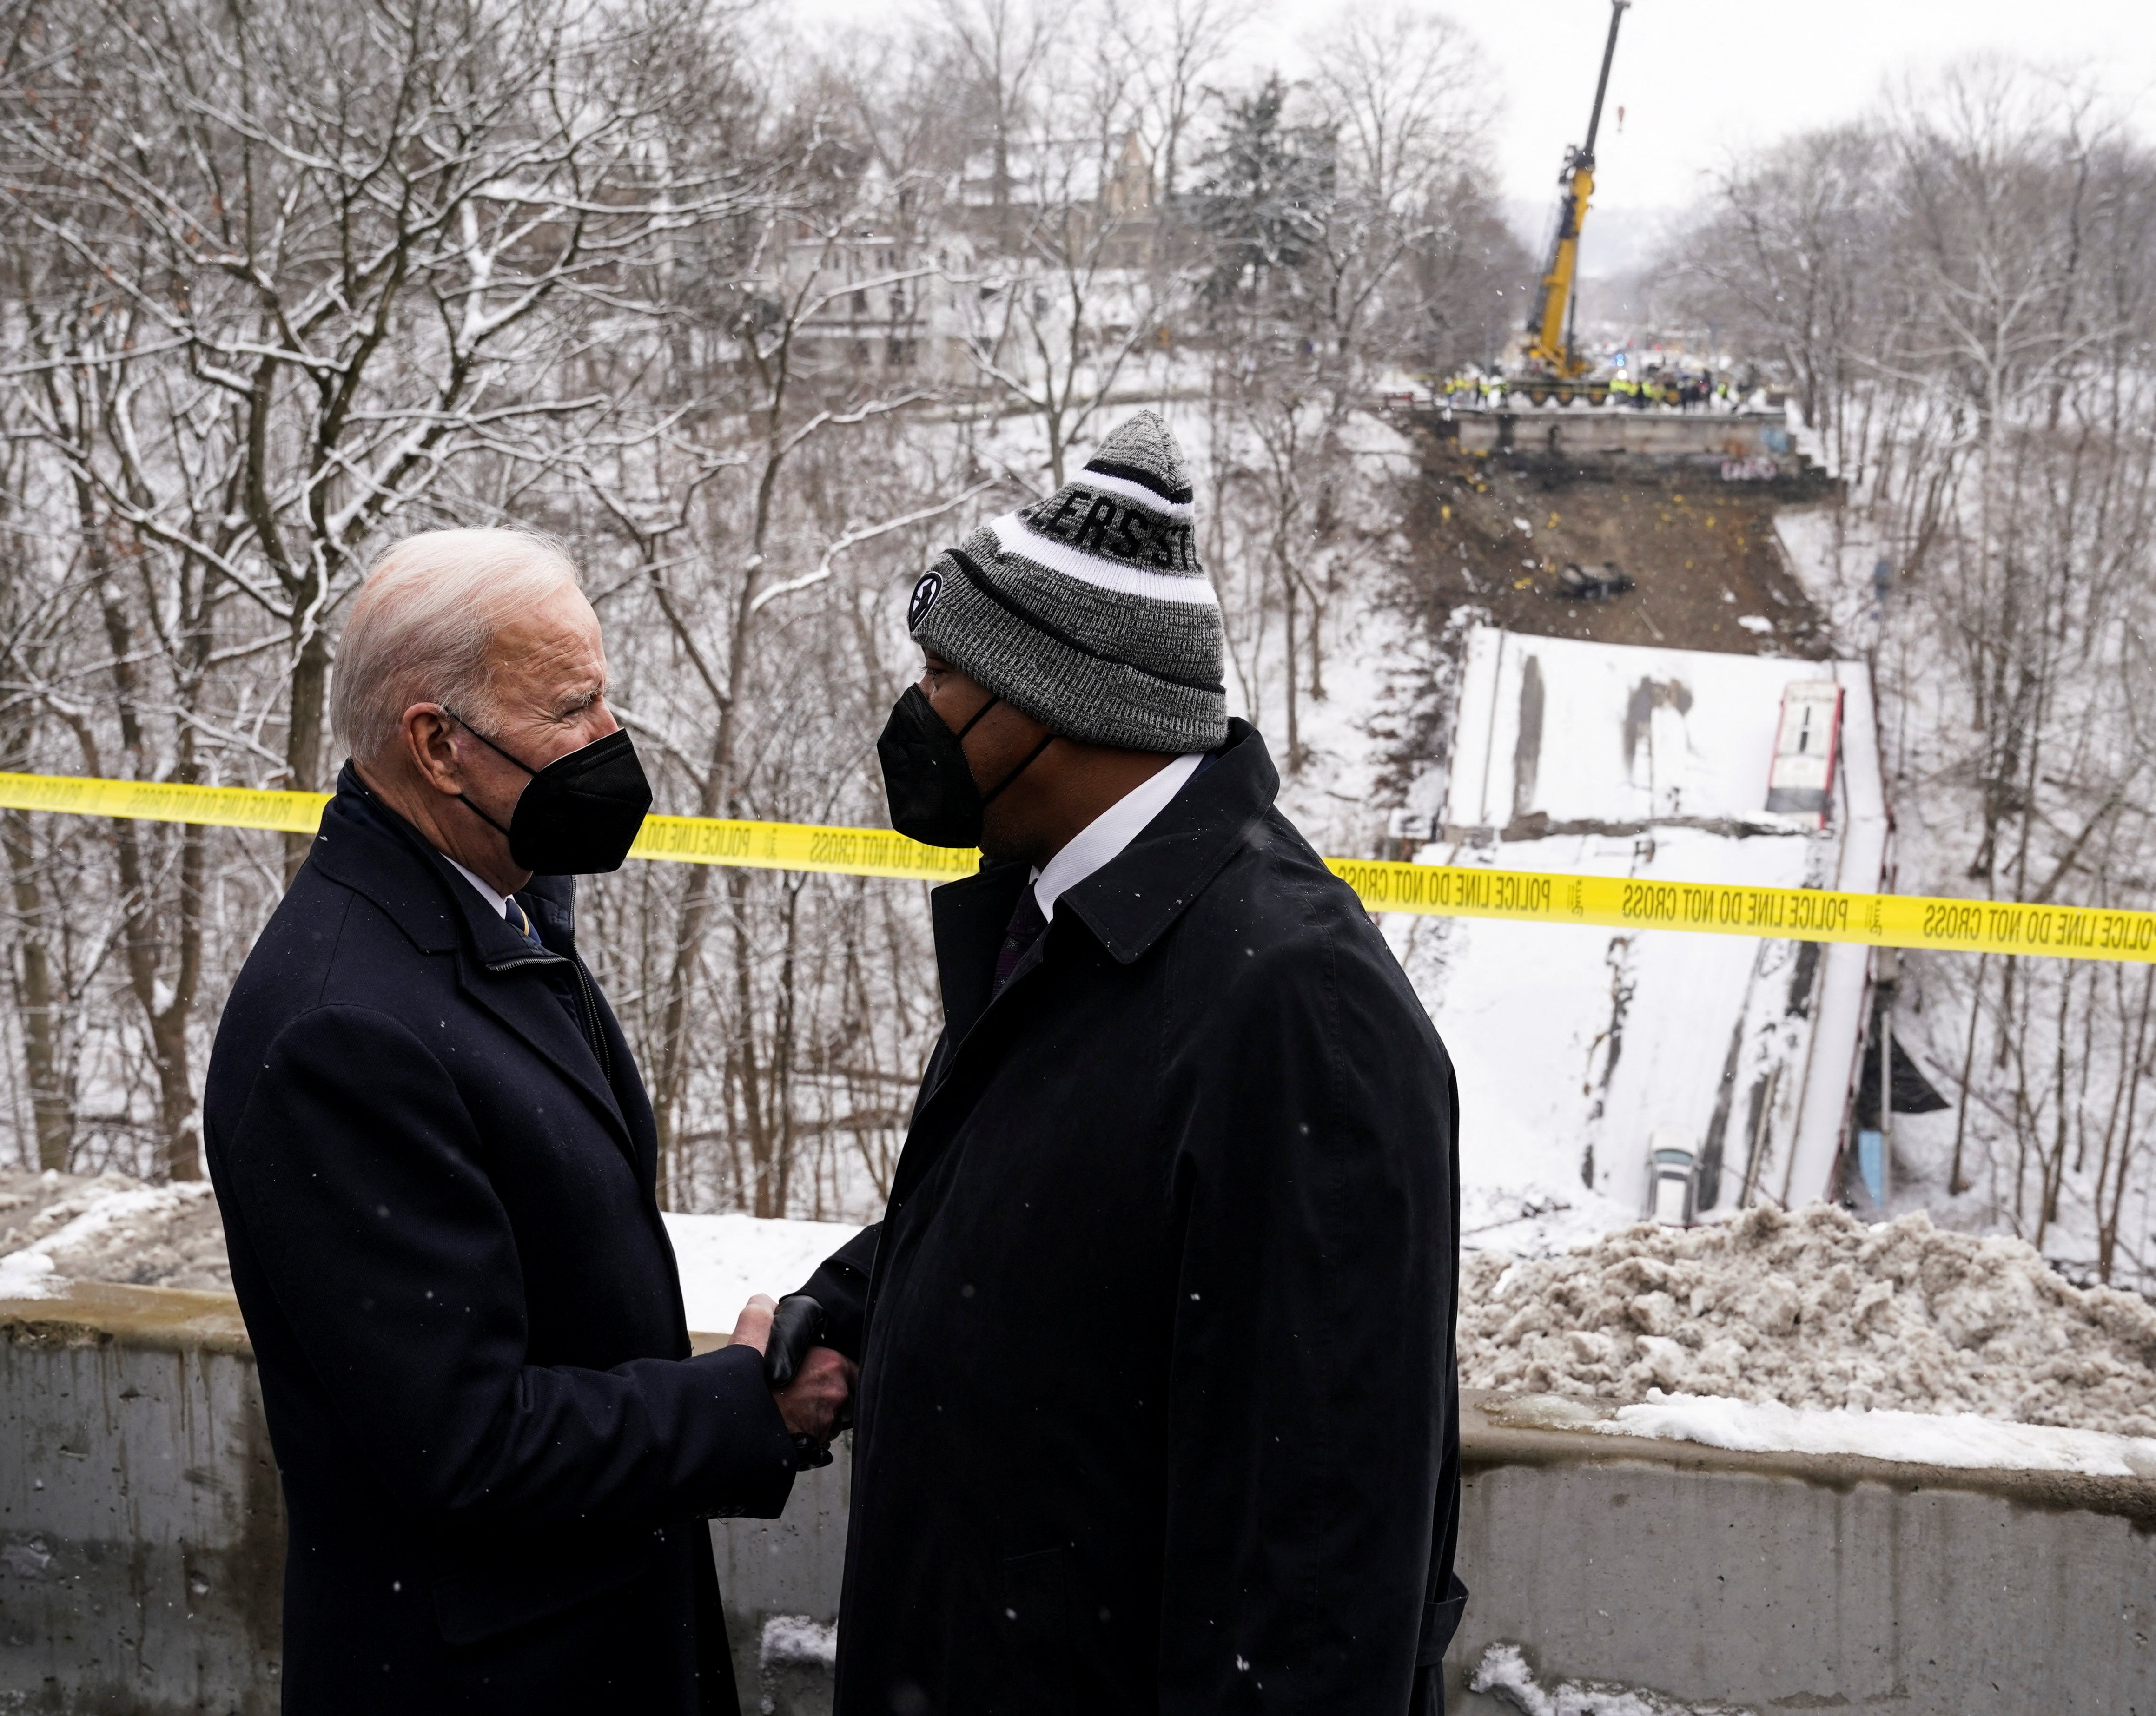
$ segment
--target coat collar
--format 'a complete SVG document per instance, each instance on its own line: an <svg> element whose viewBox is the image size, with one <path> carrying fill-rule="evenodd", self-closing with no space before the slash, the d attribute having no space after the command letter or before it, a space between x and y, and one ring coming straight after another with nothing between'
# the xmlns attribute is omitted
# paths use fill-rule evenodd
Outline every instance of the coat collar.
<svg viewBox="0 0 2156 1716"><path fill-rule="evenodd" d="M485 903L418 831L371 791L347 761L325 814L308 860L328 879L362 894L389 917L421 953L458 955L460 987L580 1088L612 1126L634 1165L637 1154L619 1101L587 1044L545 982L531 981L541 967L567 966L573 957L573 878L536 877L516 896L530 913L547 951L541 952Z"/></svg>
<svg viewBox="0 0 2156 1716"><path fill-rule="evenodd" d="M536 876L515 896L527 909L549 952L538 955L523 935L495 914L413 826L371 791L348 761L343 768L311 853L311 861L327 878L357 891L383 910L421 952L447 953L464 944L489 971L555 962L574 955L574 878Z"/></svg>
<svg viewBox="0 0 2156 1716"><path fill-rule="evenodd" d="M937 888L931 894L932 918L947 1039L953 1044L964 1038L990 1002L998 945L1028 880L1029 867L1023 862L988 860L974 876Z"/></svg>
<svg viewBox="0 0 2156 1716"><path fill-rule="evenodd" d="M308 860L326 878L353 890L382 909L420 952L437 954L454 950L460 939L457 894L454 873L406 822L374 798L348 761L340 772L336 792L324 812Z"/></svg>
<svg viewBox="0 0 2156 1716"><path fill-rule="evenodd" d="M1231 720L1228 744L1114 859L1060 895L1057 917L1068 909L1118 962L1127 965L1142 957L1204 888L1273 802L1279 781L1261 737L1247 722ZM988 1007L997 947L1026 882L1029 868L1024 862L988 860L976 875L937 889L932 894L932 911L947 1037L954 1044L965 1037ZM1046 936L1013 973L1014 985L1040 960Z"/></svg>
<svg viewBox="0 0 2156 1716"><path fill-rule="evenodd" d="M936 1117L975 1081L962 1069L987 1064L1009 1032L1052 941L1073 931L1060 928L1066 906L1114 960L1127 966L1142 957L1220 871L1273 804L1279 780L1261 738L1248 723L1234 720L1226 746L1115 859L1060 896L1055 920L1017 965L1002 996L991 996L996 950L1027 878L1029 866L1019 862L988 862L975 876L934 889L932 907L945 1016L945 1032L930 1066L891 1191L893 1209L933 1167L951 1131Z"/></svg>
<svg viewBox="0 0 2156 1716"><path fill-rule="evenodd" d="M1204 889L1274 802L1280 781L1260 735L1247 722L1233 719L1227 743L1211 767L1203 769L1116 858L1060 895L1058 908L1068 905L1117 962L1127 965L1141 958Z"/></svg>

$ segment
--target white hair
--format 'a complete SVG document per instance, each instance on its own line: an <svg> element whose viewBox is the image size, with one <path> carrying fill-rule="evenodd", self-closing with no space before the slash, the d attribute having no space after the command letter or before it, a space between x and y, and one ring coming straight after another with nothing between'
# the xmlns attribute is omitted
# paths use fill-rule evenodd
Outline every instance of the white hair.
<svg viewBox="0 0 2156 1716"><path fill-rule="evenodd" d="M408 536L390 546L370 571L350 611L336 663L331 701L333 727L350 756L362 763L379 760L398 743L404 711L415 703L438 702L468 720L491 725L495 711L490 648L501 626L564 587L581 587L578 570L564 546L545 535L506 529L436 530Z"/></svg>

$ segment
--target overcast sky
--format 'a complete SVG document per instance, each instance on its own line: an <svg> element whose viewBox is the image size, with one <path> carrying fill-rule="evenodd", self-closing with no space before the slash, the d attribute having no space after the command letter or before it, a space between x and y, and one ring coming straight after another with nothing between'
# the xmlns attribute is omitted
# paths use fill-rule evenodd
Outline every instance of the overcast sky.
<svg viewBox="0 0 2156 1716"><path fill-rule="evenodd" d="M1701 176L1734 148L1860 113L1891 83L1967 54L1992 50L2092 70L2113 99L2148 119L2156 110L2156 6L2143 0L1635 0L1622 26L1600 147L1598 200L1605 207L1671 207L1689 202ZM1583 136L1609 14L1609 0L1473 0L1450 9L1476 33L1498 69L1507 97L1497 159L1509 197L1552 195L1565 146ZM1306 0L1282 0L1279 14L1322 17L1325 8ZM1614 125L1614 109L1626 110L1621 133Z"/></svg>
<svg viewBox="0 0 2156 1716"><path fill-rule="evenodd" d="M2121 106L2137 108L2144 130L2156 116L2156 0L1636 0L1623 24L1599 154L1598 206L1607 211L1675 209L1690 201L1701 177L1737 148L1860 113L1893 80L1987 49L2092 70ZM1462 0L1438 7L1469 27L1489 56L1506 103L1496 154L1507 197L1519 201L1552 200L1565 145L1582 140L1609 16L1609 0ZM1252 0L1252 49L1284 59L1348 0ZM890 0L777 0L809 36L888 18L904 8Z"/></svg>

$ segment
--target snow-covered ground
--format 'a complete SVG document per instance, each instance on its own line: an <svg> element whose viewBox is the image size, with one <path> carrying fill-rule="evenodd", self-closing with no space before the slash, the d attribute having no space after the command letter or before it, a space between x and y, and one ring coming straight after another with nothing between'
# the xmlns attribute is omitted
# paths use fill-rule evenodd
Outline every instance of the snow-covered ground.
<svg viewBox="0 0 2156 1716"><path fill-rule="evenodd" d="M687 1215L669 1212L664 1219L677 1258L689 1328L696 1331L721 1334L730 1332L750 1296L762 1292L777 1299L801 1287L822 1262L860 1230L849 1224L759 1218L742 1214Z"/></svg>
<svg viewBox="0 0 2156 1716"><path fill-rule="evenodd" d="M1619 1408L1595 1429L1611 1434L1677 1440L1744 1452L1780 1451L1853 1456L1965 1470L1986 1468L2066 1472L2099 1476L2156 1478L2156 1438L2002 1421L1970 1413L1923 1414L1887 1409L1871 1411L1794 1409L1774 1402L1745 1402L1726 1398L1677 1394Z"/></svg>
<svg viewBox="0 0 2156 1716"><path fill-rule="evenodd" d="M229 1292L230 1275L216 1198L207 1181L149 1186L123 1175L80 1176L49 1173L0 1173L0 1299L49 1298L73 1280ZM799 1287L823 1260L860 1230L848 1224L761 1219L741 1214L687 1215L670 1213L664 1218L679 1262L688 1322L693 1331L730 1332L744 1304L757 1292L779 1297Z"/></svg>

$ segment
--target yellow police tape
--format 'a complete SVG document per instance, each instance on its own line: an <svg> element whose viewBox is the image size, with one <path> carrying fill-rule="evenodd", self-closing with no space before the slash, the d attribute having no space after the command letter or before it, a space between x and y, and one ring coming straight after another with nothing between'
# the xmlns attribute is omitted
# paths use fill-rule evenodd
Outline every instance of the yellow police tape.
<svg viewBox="0 0 2156 1716"><path fill-rule="evenodd" d="M2156 962L2156 912L1540 873L1333 858L1326 861L1373 911L1636 929L1661 929L1755 937L2119 961ZM646 859L942 882L973 873L977 853L923 846L891 831L654 815L647 818L630 855ZM311 833L316 828L327 794L0 773L0 808Z"/></svg>

